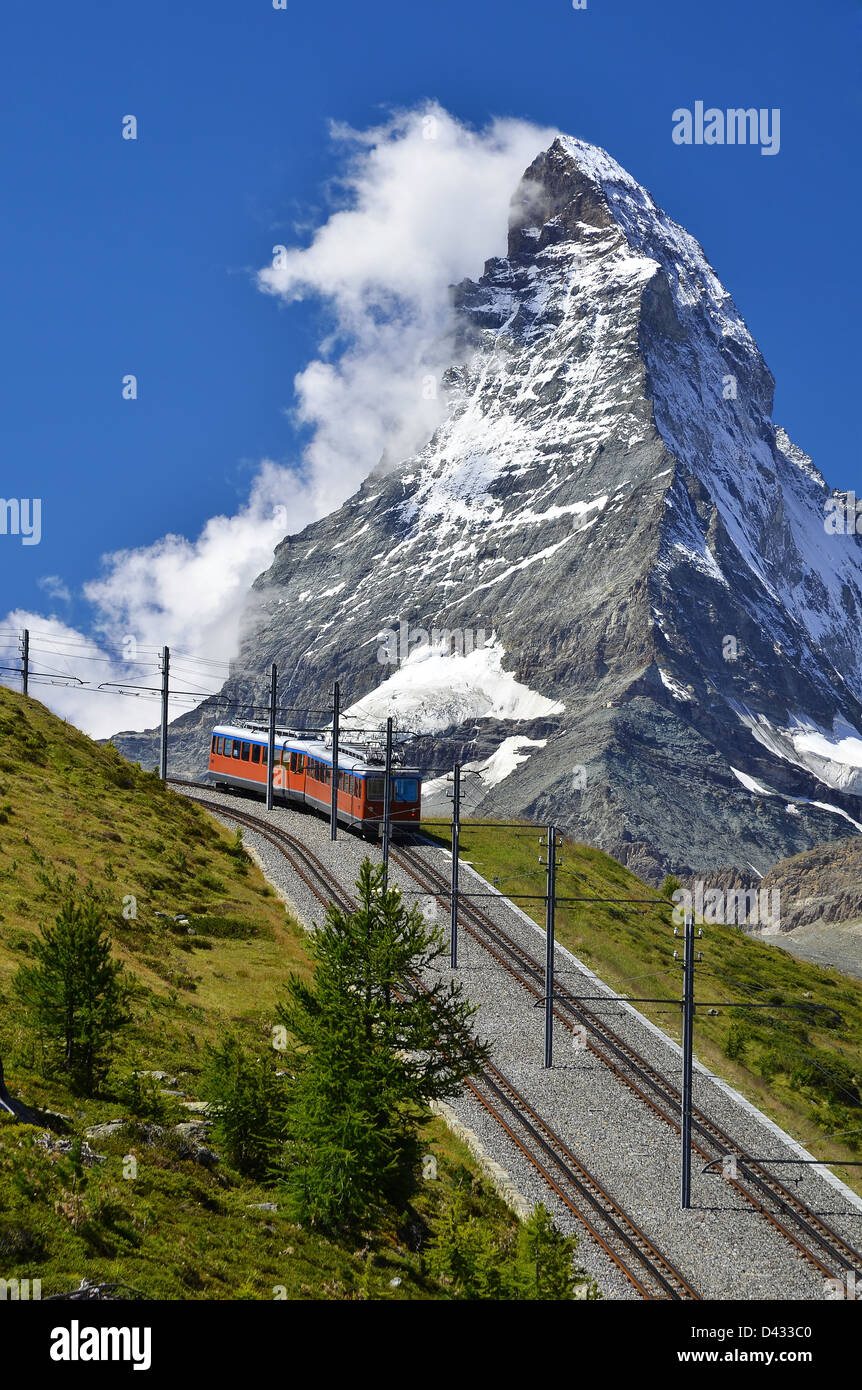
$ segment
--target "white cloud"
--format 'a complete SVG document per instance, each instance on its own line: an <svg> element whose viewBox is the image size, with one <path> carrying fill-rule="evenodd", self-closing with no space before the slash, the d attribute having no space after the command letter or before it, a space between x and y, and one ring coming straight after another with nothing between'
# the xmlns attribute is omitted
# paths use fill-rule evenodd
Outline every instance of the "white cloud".
<svg viewBox="0 0 862 1390"><path fill-rule="evenodd" d="M439 401L425 398L425 378L438 377L452 361L450 285L481 273L486 258L506 252L509 203L524 169L557 132L517 120L496 120L481 132L472 131L434 103L396 115L383 126L364 132L334 126L333 135L345 150L346 170L340 185L347 206L337 208L304 248L285 248L258 277L260 288L289 302L312 297L322 299L331 313L332 335L320 345L320 354L295 378L297 420L315 432L306 452L307 498L316 515L325 514L352 492L383 454L396 461L422 445L439 421Z"/></svg>
<svg viewBox="0 0 862 1390"><path fill-rule="evenodd" d="M85 585L85 595L97 608L100 626L115 640L132 633L141 644L180 646L186 651L226 660L236 652L242 607L254 578L271 563L274 548L290 529L293 477L292 472L267 461L256 476L248 502L234 515L210 518L195 541L170 533L150 546L106 556L103 575Z"/></svg>
<svg viewBox="0 0 862 1390"><path fill-rule="evenodd" d="M4 629L30 627L54 654L51 666L99 681L143 681L141 669L122 660L122 642L130 634L148 654L146 684L157 683L156 652L163 644L222 662L236 653L241 610L252 581L270 564L275 544L340 504L385 454L394 461L410 454L427 439L438 421L439 402L427 398L426 378L439 376L452 359L449 285L479 275L488 256L505 253L509 202L523 170L557 133L518 120L495 120L482 132L472 130L432 103L363 132L335 126L331 132L345 159L338 204L304 247L288 247L278 264L258 273L258 288L287 302L314 297L324 303L331 320L315 357L295 379L295 418L312 436L296 467L263 461L247 500L233 516L213 517L193 540L169 533L151 545L104 556L101 575L83 588L94 610L95 641L54 618L18 611L7 614ZM32 692L96 737L122 728L153 726L158 709L113 695L39 685ZM50 598L65 599L69 593L57 576L41 581ZM214 675L200 685L215 689L221 681Z"/></svg>
<svg viewBox="0 0 862 1390"><path fill-rule="evenodd" d="M38 587L42 589L50 599L67 602L71 600L71 591L59 575L47 575L37 579Z"/></svg>

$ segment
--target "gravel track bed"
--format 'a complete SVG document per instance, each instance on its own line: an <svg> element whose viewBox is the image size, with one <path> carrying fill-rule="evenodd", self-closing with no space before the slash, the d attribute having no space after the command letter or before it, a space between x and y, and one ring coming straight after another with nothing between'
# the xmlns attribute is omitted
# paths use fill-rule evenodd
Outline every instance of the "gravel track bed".
<svg viewBox="0 0 862 1390"><path fill-rule="evenodd" d="M678 1206L679 1138L590 1052L575 1051L570 1031L555 1023L553 1070L543 1069L543 1010L463 928L459 940L459 977L478 1008L476 1030L494 1044L494 1062L705 1299L826 1299L825 1281L721 1176L701 1174L703 1160L693 1156L692 1211L682 1212ZM580 1235L579 1259L609 1298L637 1298L637 1293L476 1100L465 1095L449 1103L529 1201L545 1201L561 1228ZM801 1153L766 1120L751 1113L708 1075L695 1068L694 1102L752 1154L798 1158ZM379 848L340 828L337 844L330 842L328 823L312 814L277 807L271 814L272 824L289 832L324 862L346 889L352 886L364 857L380 860ZM862 1248L862 1210L815 1169L795 1167L775 1170L784 1182L856 1248ZM678 1085L682 1066L679 1052L621 1004L611 1002L601 1010L616 1033ZM323 907L275 848L243 826L243 841L257 853L267 876L307 926L323 918ZM538 961L544 958L544 936L500 898L484 898L476 904ZM600 984L557 949L557 978L576 994L602 993ZM261 815L261 802L228 794L185 789L189 795L222 802L226 806ZM393 863L389 877L410 897L428 898L405 871ZM432 847L420 853L448 878L451 861L448 853ZM488 892L488 884L464 865L460 884L465 891ZM438 906L438 920L447 930L449 913Z"/></svg>

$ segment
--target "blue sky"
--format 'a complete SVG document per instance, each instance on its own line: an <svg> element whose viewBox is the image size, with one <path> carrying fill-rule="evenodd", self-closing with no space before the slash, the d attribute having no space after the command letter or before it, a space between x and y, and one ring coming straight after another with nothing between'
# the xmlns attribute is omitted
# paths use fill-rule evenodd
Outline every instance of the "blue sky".
<svg viewBox="0 0 862 1390"><path fill-rule="evenodd" d="M316 300L288 306L261 292L254 281L275 243L304 244L328 215L344 151L329 137L332 120L363 129L385 119L387 111L436 100L459 121L482 128L492 117L517 117L604 145L700 242L743 313L777 379L776 416L834 484L862 489L856 404L859 378L860 76L862 6L847 0L820 5L773 0L695 7L687 0L591 0L577 12L569 0L437 0L431 5L380 0L273 8L270 0L156 0L76 6L50 1L6 10L0 31L2 146L0 413L4 435L1 495L43 498L43 535L38 547L0 536L2 609L51 614L86 634L94 618L80 585L98 576L103 553L150 545L170 531L194 539L209 518L241 507L264 458L295 465L308 436L289 419L295 374L318 355L326 315ZM774 158L749 147L679 147L671 141L671 112L700 100L708 105L781 108L781 150ZM51 601L39 580L58 575L72 598ZM139 399L123 401L120 382L127 372L138 376ZM132 112L140 123L136 142L121 139L121 118Z"/></svg>

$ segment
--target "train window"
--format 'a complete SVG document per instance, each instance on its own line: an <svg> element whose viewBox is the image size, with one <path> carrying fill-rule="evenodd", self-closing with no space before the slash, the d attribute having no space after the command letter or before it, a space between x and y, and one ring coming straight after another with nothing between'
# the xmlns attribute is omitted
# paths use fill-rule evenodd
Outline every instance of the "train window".
<svg viewBox="0 0 862 1390"><path fill-rule="evenodd" d="M268 745L261 747L261 761L264 765L268 765L268 751L269 753Z"/></svg>
<svg viewBox="0 0 862 1390"><path fill-rule="evenodd" d="M239 760L241 752L241 741L233 739L232 742L232 757Z"/></svg>
<svg viewBox="0 0 862 1390"><path fill-rule="evenodd" d="M241 746L242 750L241 755L242 760L248 761L250 757L250 744L244 741Z"/></svg>
<svg viewBox="0 0 862 1390"><path fill-rule="evenodd" d="M292 773L296 773L300 770L299 767L300 756L295 751L290 754L290 769Z"/></svg>
<svg viewBox="0 0 862 1390"><path fill-rule="evenodd" d="M224 741L223 737L220 736L215 739L215 752L217 756L221 756L223 752Z"/></svg>
<svg viewBox="0 0 862 1390"><path fill-rule="evenodd" d="M413 802L419 799L419 783L417 778L397 777L394 780L394 800L397 802Z"/></svg>
<svg viewBox="0 0 862 1390"><path fill-rule="evenodd" d="M253 763L259 763L261 759L261 748L257 745L252 745L252 755L251 759Z"/></svg>
<svg viewBox="0 0 862 1390"><path fill-rule="evenodd" d="M214 734L212 737L211 751L213 754L216 752L217 740L216 736Z"/></svg>
<svg viewBox="0 0 862 1390"><path fill-rule="evenodd" d="M376 801L381 801L384 797L384 779L381 777L372 777L367 779L367 796L369 800Z"/></svg>

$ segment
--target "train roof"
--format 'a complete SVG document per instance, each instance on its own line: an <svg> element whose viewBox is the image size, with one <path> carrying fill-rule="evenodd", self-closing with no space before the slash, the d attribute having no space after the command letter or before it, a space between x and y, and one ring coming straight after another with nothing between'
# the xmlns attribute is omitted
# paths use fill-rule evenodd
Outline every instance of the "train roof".
<svg viewBox="0 0 862 1390"><path fill-rule="evenodd" d="M332 760L332 746L322 739L305 739L300 734L292 735L283 731L276 731L275 742L276 747L305 752L309 756L329 764ZM343 771L360 773L364 772L381 775L384 771L383 761L371 760L353 745L339 740L339 767ZM228 737L266 744L269 740L267 727L245 725L218 725L213 728L213 735ZM422 773L418 767L408 767L393 763L393 774L400 776L415 776L421 779Z"/></svg>

